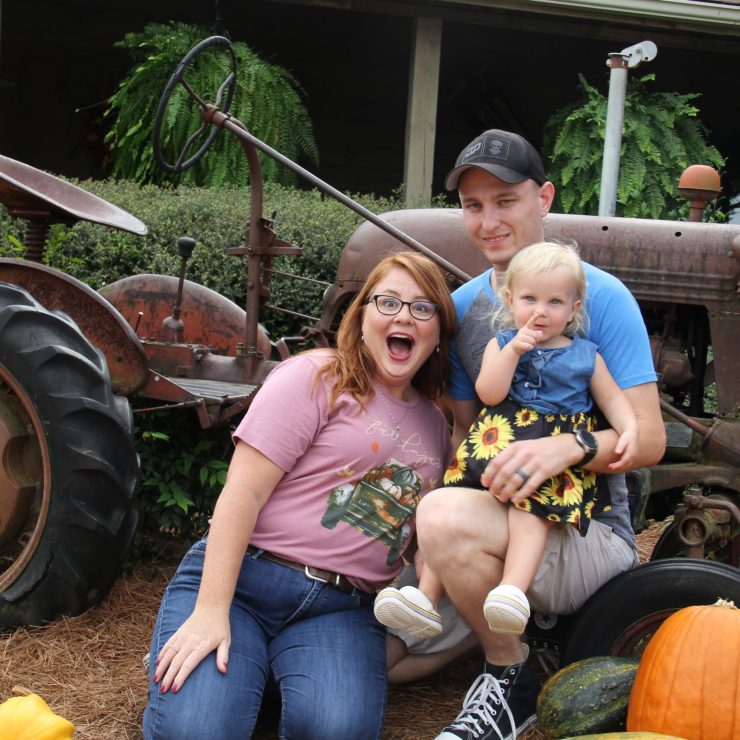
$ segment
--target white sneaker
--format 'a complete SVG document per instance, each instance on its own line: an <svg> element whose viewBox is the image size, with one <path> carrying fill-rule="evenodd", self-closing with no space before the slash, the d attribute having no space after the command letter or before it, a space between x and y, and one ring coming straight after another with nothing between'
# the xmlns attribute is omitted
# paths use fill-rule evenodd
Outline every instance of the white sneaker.
<svg viewBox="0 0 740 740"><path fill-rule="evenodd" d="M439 635L442 630L442 619L429 600L419 589L412 586L405 586L399 589L392 587L387 587L381 590L376 597L374 604L374 613L379 622L385 626L406 631L412 636L426 638Z"/></svg>
<svg viewBox="0 0 740 740"><path fill-rule="evenodd" d="M484 615L491 630L495 632L515 634L519 635L523 633L529 620L530 610L528 601L524 593L517 587L510 585L502 584L490 591L485 600L483 609Z"/></svg>

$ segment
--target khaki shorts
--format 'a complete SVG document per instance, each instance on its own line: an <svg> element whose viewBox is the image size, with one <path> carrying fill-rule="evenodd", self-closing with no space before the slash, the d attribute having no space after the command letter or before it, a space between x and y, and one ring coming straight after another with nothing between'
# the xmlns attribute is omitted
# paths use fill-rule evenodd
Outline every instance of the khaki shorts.
<svg viewBox="0 0 740 740"><path fill-rule="evenodd" d="M569 614L575 612L599 587L618 574L631 568L637 562L634 549L608 526L594 519L590 524L586 537L582 537L572 525L553 525L548 532L543 559L527 594L532 609L543 614ZM443 620L443 631L438 637L421 639L398 630L388 629L389 633L398 637L406 644L409 654L435 653L452 647L469 635L471 630L445 594L439 604ZM401 574L399 586L417 585L413 564Z"/></svg>
<svg viewBox="0 0 740 740"><path fill-rule="evenodd" d="M635 551L626 541L614 533L610 527L598 521L592 520L585 538L581 536L575 527L568 525L553 525L548 533L542 562L527 593L531 608L543 614L555 614L564 615L573 613L602 585L615 576L627 570L637 563Z"/></svg>

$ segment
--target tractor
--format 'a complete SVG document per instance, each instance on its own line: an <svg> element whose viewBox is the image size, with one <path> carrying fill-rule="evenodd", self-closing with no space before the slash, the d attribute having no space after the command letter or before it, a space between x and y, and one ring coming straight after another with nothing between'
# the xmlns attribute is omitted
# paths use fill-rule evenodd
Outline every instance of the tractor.
<svg viewBox="0 0 740 740"><path fill-rule="evenodd" d="M24 258L0 258L0 543L4 562L0 575L0 628L7 629L80 613L102 599L114 583L137 526L135 499L140 473L133 438L132 398L153 399L159 409L192 407L203 429L222 425L243 414L269 372L304 342L330 347L344 311L374 265L390 250L418 250L435 260L452 289L488 267L486 261L466 236L459 208L407 209L377 216L259 140L229 113L237 67L228 39L216 36L199 43L183 58L164 91L153 130L156 160L168 171L179 172L197 162L220 131L237 137L249 164L251 196L245 244L227 251L247 262L245 307L185 278L194 240L179 238L180 276L132 275L96 291L42 262L49 226L85 220L143 235L147 227L137 218L78 187L15 160L0 156L0 200L12 216L27 220ZM719 596L740 602L740 374L732 343L740 331L740 226L700 222L702 206L719 189L700 166L698 183L688 170L681 187L693 203L689 222L550 214L545 221L546 237L576 242L584 259L620 277L637 299L646 322L659 382L669 447L659 465L629 475L634 530L641 531L651 519L667 523L649 561L607 582L574 616L533 615L527 632L534 649L553 651L561 664L597 654L638 655L664 617L685 605L712 602ZM269 292L270 265L274 255L299 255L301 249L277 238L273 219L262 216L262 180L258 151L274 158L365 219L345 244L333 284L325 291L321 316L296 337L271 341L258 322ZM201 125L173 161L165 155L163 125L173 92L184 89L198 107ZM231 67L211 104L187 83L187 69L204 53L225 53Z"/></svg>

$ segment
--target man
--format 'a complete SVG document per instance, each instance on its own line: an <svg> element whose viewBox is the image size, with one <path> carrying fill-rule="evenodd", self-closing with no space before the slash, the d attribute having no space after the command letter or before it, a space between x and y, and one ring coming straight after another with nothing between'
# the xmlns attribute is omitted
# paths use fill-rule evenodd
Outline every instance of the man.
<svg viewBox="0 0 740 740"><path fill-rule="evenodd" d="M576 464L599 473L607 473L618 435L610 428L580 437L570 434L514 443L490 462L481 482L493 495L482 495L480 490L449 488L434 490L423 499L416 515L420 554L444 584L445 591L482 646L485 656L485 671L474 684L457 719L438 736L438 740L512 738L536 722L535 705L539 687L518 636L491 632L483 615L484 598L500 581L507 544L507 507L493 496L508 499L516 493L531 494L547 479ZM518 134L489 129L464 148L444 183L448 190L458 189L467 234L493 266L452 294L458 314L458 327L452 352L453 370L449 392L454 421L453 442L456 449L481 407L474 386L485 347L492 336L490 317L496 301L495 290L513 255L530 244L544 240L543 220L553 203L554 185L546 179L541 159L533 146ZM551 526L542 564L527 595L534 609L543 613L572 614L598 587L636 562L624 475L611 475L599 482L608 484L612 506L595 513L587 537L581 537L573 526ZM590 265L584 265L588 283L589 339L596 343L618 385L624 390L638 418L640 446L635 467L654 465L662 457L666 437L659 408L656 380L645 327L635 300L617 279Z"/></svg>

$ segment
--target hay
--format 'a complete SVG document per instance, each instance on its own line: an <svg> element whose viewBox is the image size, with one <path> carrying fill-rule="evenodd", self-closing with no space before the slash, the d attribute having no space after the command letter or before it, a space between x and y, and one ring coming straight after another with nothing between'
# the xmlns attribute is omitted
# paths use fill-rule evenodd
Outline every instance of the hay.
<svg viewBox="0 0 740 740"><path fill-rule="evenodd" d="M672 516L660 522L653 520L649 520L646 529L636 536L636 544L637 554L641 564L649 561L654 547L664 530L673 522Z"/></svg>
<svg viewBox="0 0 740 740"><path fill-rule="evenodd" d="M162 593L176 566L176 559L168 558L166 562L137 564L119 579L110 594L101 604L78 617L62 619L44 627L22 629L0 636L0 702L23 690L40 695L55 712L75 723L75 740L141 740L140 723L146 700L147 674L143 662ZM418 740L435 736L459 711L463 697L482 666L480 657L469 657L426 680L407 685L390 687L388 711L383 740ZM652 526L638 537L638 553L642 561L646 560L663 527L663 523ZM271 740L276 737L274 717L261 718L253 736L255 740ZM542 740L542 735L535 727L521 740Z"/></svg>
<svg viewBox="0 0 740 740"><path fill-rule="evenodd" d="M13 695L15 686L40 695L53 711L74 723L76 739L115 740L131 740L141 738L139 727L146 697L147 675L142 659L146 652L163 588L174 568L139 564L132 572L121 577L107 598L97 607L78 617L61 619L44 627L20 629L0 639L0 699L4 700Z"/></svg>

